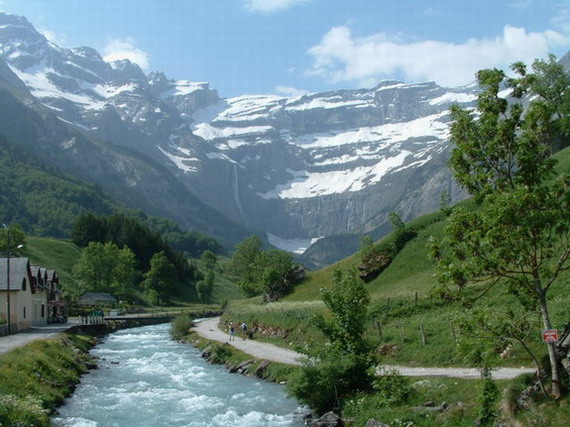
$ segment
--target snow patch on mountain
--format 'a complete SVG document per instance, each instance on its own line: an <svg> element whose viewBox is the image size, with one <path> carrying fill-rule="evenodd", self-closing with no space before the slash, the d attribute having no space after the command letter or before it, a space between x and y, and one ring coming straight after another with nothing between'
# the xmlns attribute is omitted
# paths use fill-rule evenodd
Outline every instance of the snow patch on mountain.
<svg viewBox="0 0 570 427"><path fill-rule="evenodd" d="M215 127L207 123L200 123L193 127L193 133L209 141L224 138L233 138L237 136L256 135L260 135L272 130L272 127L268 126L231 127L225 127L221 128Z"/></svg>
<svg viewBox="0 0 570 427"><path fill-rule="evenodd" d="M393 169L403 165L408 156L413 153L403 150L392 156L387 156L383 158L376 164L369 166L362 166L351 169L341 169L322 172L294 171L290 171L294 178L287 183L278 185L272 190L263 194L258 193L263 199L300 199L349 192L358 192L370 185L379 182L386 173Z"/></svg>
<svg viewBox="0 0 570 427"><path fill-rule="evenodd" d="M177 168L185 172L190 173L194 173L198 172L197 166L188 163L200 162L198 158L191 158L184 156L178 156L170 152L165 150L161 147L157 148L169 159L175 164Z"/></svg>
<svg viewBox="0 0 570 427"><path fill-rule="evenodd" d="M44 104L50 108L49 99L64 99L74 103L79 104L86 110L100 110L105 108L106 103L100 100L95 99L84 94L78 94L63 90L51 82L50 75L58 75L52 68L35 67L29 69L24 72L9 64L10 69L24 82L34 97L45 101Z"/></svg>
<svg viewBox="0 0 570 427"><path fill-rule="evenodd" d="M333 96L335 97L323 98L316 98L298 105L287 105L287 110L292 111L301 111L321 108L322 109L334 109L350 107L355 108L365 108L373 106L373 99L365 100L345 100L340 96Z"/></svg>
<svg viewBox="0 0 570 427"><path fill-rule="evenodd" d="M118 86L111 85L107 84L103 85L99 84L92 87L92 90L96 93L101 97L105 99L111 98L125 92L133 92L139 86L131 82L126 84Z"/></svg>
<svg viewBox="0 0 570 427"><path fill-rule="evenodd" d="M475 94L465 93L461 93L449 92L437 98L431 99L428 101L430 105L436 105L448 103L468 103L476 100L477 96Z"/></svg>
<svg viewBox="0 0 570 427"><path fill-rule="evenodd" d="M270 233L267 233L268 240L271 244L279 249L296 254L300 254L304 253L309 246L318 241L321 237L306 239L286 239L282 238Z"/></svg>

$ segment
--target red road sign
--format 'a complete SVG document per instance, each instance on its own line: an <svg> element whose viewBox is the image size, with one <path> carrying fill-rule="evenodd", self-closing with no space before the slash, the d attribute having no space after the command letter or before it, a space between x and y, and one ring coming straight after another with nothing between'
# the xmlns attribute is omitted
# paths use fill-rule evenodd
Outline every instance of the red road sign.
<svg viewBox="0 0 570 427"><path fill-rule="evenodd" d="M559 341L558 340L558 331L555 329L551 329L549 330L543 330L542 337L543 335L543 341L547 343L551 343Z"/></svg>

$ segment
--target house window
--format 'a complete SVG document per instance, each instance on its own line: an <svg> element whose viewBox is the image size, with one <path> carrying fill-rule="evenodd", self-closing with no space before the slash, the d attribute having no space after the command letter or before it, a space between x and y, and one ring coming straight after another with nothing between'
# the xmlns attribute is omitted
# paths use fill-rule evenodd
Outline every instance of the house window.
<svg viewBox="0 0 570 427"><path fill-rule="evenodd" d="M23 317L25 320L26 316L26 308L24 305L23 310Z"/></svg>
<svg viewBox="0 0 570 427"><path fill-rule="evenodd" d="M43 303L41 306L41 316L42 318L45 317L45 306Z"/></svg>
<svg viewBox="0 0 570 427"><path fill-rule="evenodd" d="M27 282L26 279L23 279L22 288L22 290L26 291L24 290L26 290L26 286Z"/></svg>

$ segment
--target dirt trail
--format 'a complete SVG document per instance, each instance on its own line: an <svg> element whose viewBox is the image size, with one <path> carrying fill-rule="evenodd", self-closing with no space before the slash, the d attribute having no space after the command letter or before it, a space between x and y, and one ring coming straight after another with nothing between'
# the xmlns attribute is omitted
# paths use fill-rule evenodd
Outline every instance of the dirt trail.
<svg viewBox="0 0 570 427"><path fill-rule="evenodd" d="M303 360L306 356L297 352L279 347L269 343L258 342L251 340L244 340L238 336L235 337L235 341L229 341L230 336L218 328L219 317L215 317L198 322L194 330L201 336L207 339L220 342L226 342L238 349L259 359L264 359L292 365L301 365ZM474 368L442 368L410 367L395 365L383 365L382 369L397 369L403 376L420 377L449 377L471 379L481 378L478 370ZM515 377L524 373L534 372L535 370L531 368L522 367L520 368L499 368L493 371L493 377L496 379L510 379Z"/></svg>
<svg viewBox="0 0 570 427"><path fill-rule="evenodd" d="M238 349L259 359L265 359L271 361L292 365L302 365L301 361L305 356L294 351L279 347L269 343L265 343L252 340L243 340L238 331L236 331L235 340L229 341L230 335L219 329L218 325L220 317L215 317L198 322L194 330L201 336L207 339L220 342L226 342Z"/></svg>

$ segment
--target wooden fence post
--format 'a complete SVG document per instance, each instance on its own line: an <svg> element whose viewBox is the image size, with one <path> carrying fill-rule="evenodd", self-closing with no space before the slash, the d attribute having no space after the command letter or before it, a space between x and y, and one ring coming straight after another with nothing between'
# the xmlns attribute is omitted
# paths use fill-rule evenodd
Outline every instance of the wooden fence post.
<svg viewBox="0 0 570 427"><path fill-rule="evenodd" d="M379 340L382 340L382 334L381 325L379 321L374 322L376 323L377 329L378 330Z"/></svg>
<svg viewBox="0 0 570 427"><path fill-rule="evenodd" d="M405 339L403 328L402 322L401 324L400 322L399 327L400 333L401 343L404 343Z"/></svg>
<svg viewBox="0 0 570 427"><path fill-rule="evenodd" d="M426 344L426 337L425 332L423 326L423 324L420 324L420 328L421 336L422 345L425 346Z"/></svg>

